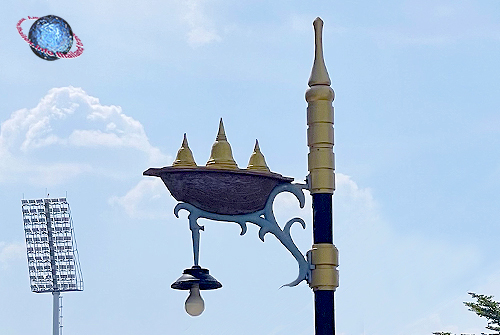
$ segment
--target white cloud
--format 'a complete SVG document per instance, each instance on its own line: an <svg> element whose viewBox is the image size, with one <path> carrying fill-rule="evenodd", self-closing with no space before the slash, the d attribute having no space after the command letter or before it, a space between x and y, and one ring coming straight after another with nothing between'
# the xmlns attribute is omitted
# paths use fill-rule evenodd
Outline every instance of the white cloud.
<svg viewBox="0 0 500 335"><path fill-rule="evenodd" d="M8 243L4 242L0 242L0 262L4 267L8 266L11 262L15 262L20 261L26 257L26 251L24 243L20 242L14 242Z"/></svg>
<svg viewBox="0 0 500 335"><path fill-rule="evenodd" d="M205 1L201 0L186 0L184 3L186 13L183 18L188 25L190 29L187 34L188 38L188 43L194 48L199 47L214 42L220 42L222 39L217 32L211 19L207 15L203 7Z"/></svg>
<svg viewBox="0 0 500 335"><path fill-rule="evenodd" d="M151 219L166 218L173 215L172 212L174 202L165 186L160 178L147 177L147 179L143 179L123 196L120 197L114 196L109 199L109 203L122 209L130 218L139 219Z"/></svg>
<svg viewBox="0 0 500 335"><path fill-rule="evenodd" d="M126 149L135 151L136 160L145 158L145 164L163 165L170 159L161 153L159 149L151 145L140 122L125 114L119 105L101 105L98 98L91 96L80 88L70 87L52 88L33 109L25 108L14 112L0 127L0 181L22 176L45 186L60 182L62 175L66 179L85 173L100 173L104 170L114 168L110 153L102 154L104 150ZM100 153L110 160L105 162L92 157ZM93 150L92 154L83 157L79 149Z"/></svg>
<svg viewBox="0 0 500 335"><path fill-rule="evenodd" d="M11 149L15 149L16 140L22 140L20 149L25 152L42 147L56 144L80 146L129 147L140 150L148 154L152 163L162 157L157 148L151 146L140 122L123 113L120 106L112 106L101 105L98 99L89 95L80 88L70 87L52 88L46 96L42 98L39 104L31 109L24 109L14 112L9 120L2 123L1 128L0 139ZM98 128L97 130L86 130L76 129L66 138L55 134L54 126L59 122L72 116L76 113L86 114L87 126Z"/></svg>

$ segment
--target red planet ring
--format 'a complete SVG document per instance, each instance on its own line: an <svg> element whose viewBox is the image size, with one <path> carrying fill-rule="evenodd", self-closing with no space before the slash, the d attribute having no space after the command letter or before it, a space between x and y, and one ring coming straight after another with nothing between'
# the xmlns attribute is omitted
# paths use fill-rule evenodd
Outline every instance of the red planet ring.
<svg viewBox="0 0 500 335"><path fill-rule="evenodd" d="M77 47L76 51L72 52L71 51L65 54L60 52L56 52L55 54L51 51L42 48L37 45L34 45L29 39L23 32L23 30L21 26L22 22L27 21L23 17L16 25L17 30L22 38L32 47L39 51L44 53L50 56L56 56L59 58L74 58L78 57L82 54L84 50L83 45L80 39L74 34L73 36L76 42L76 47ZM34 17L28 16L28 20L36 20L40 17Z"/></svg>

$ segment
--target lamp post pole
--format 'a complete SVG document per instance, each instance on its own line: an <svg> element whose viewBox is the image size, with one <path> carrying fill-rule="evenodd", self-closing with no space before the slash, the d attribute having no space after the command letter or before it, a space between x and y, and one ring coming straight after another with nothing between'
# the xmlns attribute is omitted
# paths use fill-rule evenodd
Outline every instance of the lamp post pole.
<svg viewBox="0 0 500 335"><path fill-rule="evenodd" d="M323 59L322 36L323 21L318 17L313 24L315 32L315 57L311 74L308 84L310 88L306 92L306 101L308 102L307 115L308 128L307 133L309 150L308 161L308 168L309 172L308 183L312 197L313 215L313 239L314 243L310 255L312 267L310 285L314 292L315 298L315 335L335 335L334 310L334 293L338 283L338 273L336 269L338 265L338 252L333 243L332 199L335 186L333 144L334 146L333 113L332 103L334 99L334 92L330 86L331 82Z"/></svg>

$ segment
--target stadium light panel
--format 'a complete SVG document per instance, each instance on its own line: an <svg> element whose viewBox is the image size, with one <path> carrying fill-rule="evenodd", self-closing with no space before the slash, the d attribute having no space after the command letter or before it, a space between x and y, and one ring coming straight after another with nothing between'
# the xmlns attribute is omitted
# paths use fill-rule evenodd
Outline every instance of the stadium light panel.
<svg viewBox="0 0 500 335"><path fill-rule="evenodd" d="M83 291L83 278L79 263L78 252L72 224L70 208L66 198L39 199L21 200L23 220L25 235L29 274L31 290L36 293L52 292L53 298L53 335L59 335L62 325L60 309L62 308L60 293L70 291Z"/></svg>

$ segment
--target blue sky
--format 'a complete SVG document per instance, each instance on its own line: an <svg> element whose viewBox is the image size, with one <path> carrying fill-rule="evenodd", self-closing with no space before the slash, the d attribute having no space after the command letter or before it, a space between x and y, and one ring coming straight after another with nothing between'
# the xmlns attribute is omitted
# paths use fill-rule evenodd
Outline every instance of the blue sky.
<svg viewBox="0 0 500 335"><path fill-rule="evenodd" d="M335 296L338 335L429 334L436 330L479 334L487 324L462 306L471 291L500 297L499 226L500 145L500 3L496 1L272 1L101 1L6 0L1 3L0 42L0 233L0 334L14 335L51 331L51 296L30 293L21 216L21 198L67 195L71 206L86 291L64 294L64 334L93 334L267 334L313 334L313 294L304 282L295 288L278 288L294 279L298 271L294 259L270 234L262 244L254 226L242 237L237 225L207 221L202 233L200 262L225 286L220 290L202 293L207 309L198 319L184 313L185 292L170 290L170 285L192 261L190 234L185 212L178 220L172 213L176 202L157 178L141 176L144 169L170 165L186 131L196 162L201 166L208 160L220 117L224 119L226 133L238 165L245 168L256 138L271 170L302 181L307 173L306 118L304 95L313 60L314 44L312 22L319 15L324 21L324 55L335 92L335 145L337 176L334 219L335 243L340 253L340 285ZM14 28L19 19L50 14L65 18L86 49L80 58L47 62L36 57ZM296 215L305 218L308 228L293 227L291 235L304 253L312 244L310 198L302 211L295 199L282 194L274 207L281 224Z"/></svg>

